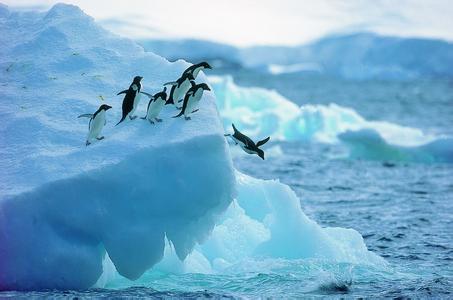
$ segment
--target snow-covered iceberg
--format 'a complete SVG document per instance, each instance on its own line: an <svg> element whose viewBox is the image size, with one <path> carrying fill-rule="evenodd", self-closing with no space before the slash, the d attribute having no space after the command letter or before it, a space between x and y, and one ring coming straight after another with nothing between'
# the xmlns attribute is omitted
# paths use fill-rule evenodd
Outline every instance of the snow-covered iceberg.
<svg viewBox="0 0 453 300"><path fill-rule="evenodd" d="M213 228L216 216L226 209L234 196L234 174L213 95L206 95L199 113L190 121L169 118L176 111L168 110L164 122L155 126L139 119L114 127L121 114L121 98L113 95L128 86L134 75L143 75L144 91L155 92L164 82L174 80L188 64L181 62L172 64L129 41L106 32L76 6L57 5L45 14L11 12L2 22L1 63L2 68L1 117L3 127L1 136L0 237L0 289L26 288L80 288L92 286L102 273L102 261L106 251L120 274L134 280L162 258L165 236L171 241L181 259L185 258L197 242L203 240ZM107 112L108 123L104 131L106 139L89 147L83 146L88 124L76 115L94 112L102 102L101 97L115 108ZM144 115L145 102L138 113Z"/></svg>
<svg viewBox="0 0 453 300"><path fill-rule="evenodd" d="M291 141L314 141L326 143L343 143L349 147L351 156L358 158L386 160L429 162L453 162L452 137L428 135L418 129L407 127L383 121L368 121L351 108L342 107L333 103L329 105L307 104L300 107L277 92L261 88L247 88L236 85L231 77L210 76L209 79L215 91L217 103L225 128L229 128L230 124L234 123L241 128L248 134L255 137L271 136L275 139Z"/></svg>
<svg viewBox="0 0 453 300"><path fill-rule="evenodd" d="M189 272L218 272L246 257L322 258L327 260L380 265L386 263L367 249L359 233L351 229L322 228L303 214L298 199L288 187L278 182L253 179L234 170L213 94L206 94L202 100L200 110L190 121L170 118L176 113L173 108L166 108L162 123L154 126L139 119L113 127L120 116L121 98L114 95L129 85L134 75L143 75L144 91L152 92L160 90L163 83L175 79L188 64L182 61L172 63L144 50L131 41L108 33L75 6L59 4L46 13L26 12L12 12L1 6L0 65L1 70L0 85L1 154L0 159L0 290L19 289L79 289L107 283L111 272L134 281L150 269L171 270L172 261L186 260L177 264L190 264ZM108 103L115 108L107 112L108 123L104 131L105 139L88 147L83 146L87 128L86 120L76 119L79 114L94 112L101 103ZM137 112L144 115L147 103L142 103ZM203 74L197 80L206 80Z"/></svg>

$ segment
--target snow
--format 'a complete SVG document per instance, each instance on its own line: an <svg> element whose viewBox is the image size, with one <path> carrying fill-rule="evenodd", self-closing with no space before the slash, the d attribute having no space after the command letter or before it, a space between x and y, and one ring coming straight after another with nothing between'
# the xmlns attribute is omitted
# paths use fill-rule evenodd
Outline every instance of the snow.
<svg viewBox="0 0 453 300"><path fill-rule="evenodd" d="M182 61L171 63L162 58L147 52L129 40L118 37L104 30L78 8L71 5L57 4L47 13L26 12L9 12L3 6L0 15L0 64L2 75L0 79L2 104L0 108L1 129L0 184L0 290L84 289L94 286L104 286L119 278L128 284L149 272L222 272L234 264L262 256L296 259L315 258L385 266L384 260L368 251L359 233L351 229L322 228L303 213L298 199L289 187L275 181L265 181L249 177L234 170L213 93L206 92L200 103L200 111L194 114L191 121L170 118L176 114L174 107L164 107L163 122L152 126L146 121L138 119L113 126L120 118L122 97L115 96L117 92L127 88L135 75L144 76L142 90L152 93L161 90L162 84L178 77L188 64ZM285 114L299 115L298 108L274 92L273 98L253 103L256 109L264 109L257 120L250 114L249 127L264 119L279 125ZM114 107L106 113L107 124L103 131L104 139L88 147L84 145L88 125L86 119L76 119L79 114L94 112L104 102ZM136 113L143 116L146 110L146 101L142 101ZM218 97L220 109L230 104ZM277 100L282 108L272 115ZM201 73L196 82L204 81L206 77ZM281 136L285 137L285 130L278 129ZM254 99L255 91L250 91L250 98ZM232 108L250 110L247 106Z"/></svg>
<svg viewBox="0 0 453 300"><path fill-rule="evenodd" d="M383 121L368 121L351 108L343 107L333 103L329 105L305 104L301 108L275 91L261 88L247 88L236 85L231 77L210 76L209 80L215 91L217 103L225 127L228 131L232 123L249 135L256 138L272 136L273 140L277 139L291 141L295 141L331 143L342 143L350 148L351 157L384 160L394 160L424 162L453 162L453 151L451 146L453 142L452 137L428 135L415 128L407 127Z"/></svg>

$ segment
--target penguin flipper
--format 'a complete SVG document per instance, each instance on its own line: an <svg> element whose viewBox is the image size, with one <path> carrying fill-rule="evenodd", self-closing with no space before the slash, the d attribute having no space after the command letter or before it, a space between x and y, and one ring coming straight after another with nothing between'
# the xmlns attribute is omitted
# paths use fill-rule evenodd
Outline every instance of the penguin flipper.
<svg viewBox="0 0 453 300"><path fill-rule="evenodd" d="M124 90L120 92L116 95L125 94L126 94L128 90Z"/></svg>
<svg viewBox="0 0 453 300"><path fill-rule="evenodd" d="M164 86L168 85L172 85L173 86L178 84L178 82L176 81L170 81L172 82L168 82L163 84Z"/></svg>
<svg viewBox="0 0 453 300"><path fill-rule="evenodd" d="M270 137L267 137L267 138L257 142L256 145L258 147L263 145L269 141L270 139Z"/></svg>
<svg viewBox="0 0 453 300"><path fill-rule="evenodd" d="M140 93L145 95L149 97L151 100L153 97L154 96L146 92L140 91Z"/></svg>
<svg viewBox="0 0 453 300"><path fill-rule="evenodd" d="M83 118L81 117L92 118L93 116L93 114L84 114L80 115L76 118Z"/></svg>

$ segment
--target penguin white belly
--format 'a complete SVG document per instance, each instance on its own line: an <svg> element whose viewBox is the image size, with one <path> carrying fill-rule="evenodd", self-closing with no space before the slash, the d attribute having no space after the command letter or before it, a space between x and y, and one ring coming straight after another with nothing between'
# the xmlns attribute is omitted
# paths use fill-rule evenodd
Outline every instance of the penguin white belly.
<svg viewBox="0 0 453 300"><path fill-rule="evenodd" d="M199 89L192 97L189 97L186 109L184 115L187 116L192 113L192 111L196 109L201 98L203 93L203 90Z"/></svg>
<svg viewBox="0 0 453 300"><path fill-rule="evenodd" d="M105 124L105 111L100 111L96 116L96 117L91 120L90 125L89 131L87 139L89 141L95 138L99 137L103 128Z"/></svg>
<svg viewBox="0 0 453 300"><path fill-rule="evenodd" d="M194 69L193 73L193 77L196 79L202 67L197 67L199 68Z"/></svg>
<svg viewBox="0 0 453 300"><path fill-rule="evenodd" d="M179 100L183 98L183 97L189 89L190 89L191 85L189 80L185 80L179 87L180 88L176 87L176 88L173 95L173 98L175 102L175 106Z"/></svg>
<svg viewBox="0 0 453 300"><path fill-rule="evenodd" d="M133 102L133 107L129 115L132 116L134 115L135 111L139 104L141 98L141 94L138 92L137 92Z"/></svg>
<svg viewBox="0 0 453 300"><path fill-rule="evenodd" d="M251 154L256 154L256 152L249 149L244 146L241 145L241 147L246 153Z"/></svg>
<svg viewBox="0 0 453 300"><path fill-rule="evenodd" d="M164 100L160 98L152 102L148 110L147 118L150 120L157 118L161 111L165 103L165 101Z"/></svg>

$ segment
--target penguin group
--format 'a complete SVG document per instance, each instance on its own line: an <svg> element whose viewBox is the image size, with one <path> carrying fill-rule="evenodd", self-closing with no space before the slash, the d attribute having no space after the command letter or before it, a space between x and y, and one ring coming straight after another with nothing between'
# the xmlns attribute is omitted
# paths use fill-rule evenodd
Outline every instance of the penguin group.
<svg viewBox="0 0 453 300"><path fill-rule="evenodd" d="M205 91L211 91L210 87L205 83L201 83L197 84L195 81L200 71L213 68L206 62L202 62L188 67L176 81L167 82L163 86L163 90L153 95L143 91L142 76L135 76L129 88L118 93L117 96L124 94L122 106L122 116L116 126L128 118L131 120L137 119L135 112L140 102L142 94L149 98L146 115L140 118L147 121L152 124L163 121L159 115L165 105L172 105L180 112L172 118L177 118L184 115L185 120L191 120L191 115L199 110L198 105ZM103 128L106 124L106 111L112 108L110 105L102 104L94 114L81 114L78 118L85 117L89 118L88 134L86 140L86 146L90 145L93 140L101 140L105 138L101 134ZM270 139L269 137L255 144L250 138L238 131L236 127L232 124L234 132L233 136L229 134L224 135L231 137L236 144L239 144L244 151L249 154L256 154L264 160L264 152L258 147L264 144ZM167 95L167 86L171 88Z"/></svg>

